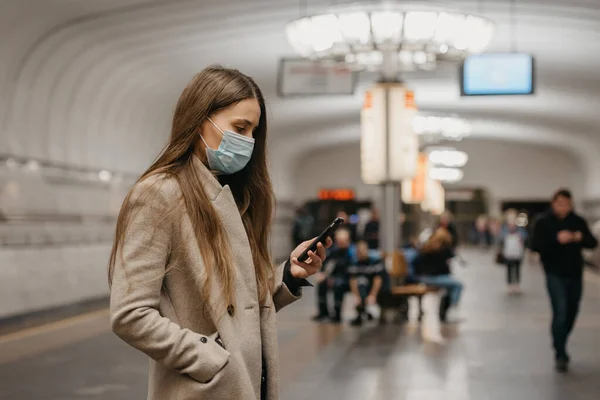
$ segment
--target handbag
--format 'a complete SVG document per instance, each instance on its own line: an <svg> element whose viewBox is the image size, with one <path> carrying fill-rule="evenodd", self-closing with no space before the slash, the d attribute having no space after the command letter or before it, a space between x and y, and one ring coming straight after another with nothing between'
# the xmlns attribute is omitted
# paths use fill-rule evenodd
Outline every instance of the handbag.
<svg viewBox="0 0 600 400"><path fill-rule="evenodd" d="M503 255L502 251L500 251L496 254L496 258L495 260L496 264L503 265L506 263L506 260L504 256Z"/></svg>
<svg viewBox="0 0 600 400"><path fill-rule="evenodd" d="M503 254L504 244L504 237L502 237L499 242L498 244L496 256L495 260L496 264L500 265L504 265L506 264L506 260Z"/></svg>

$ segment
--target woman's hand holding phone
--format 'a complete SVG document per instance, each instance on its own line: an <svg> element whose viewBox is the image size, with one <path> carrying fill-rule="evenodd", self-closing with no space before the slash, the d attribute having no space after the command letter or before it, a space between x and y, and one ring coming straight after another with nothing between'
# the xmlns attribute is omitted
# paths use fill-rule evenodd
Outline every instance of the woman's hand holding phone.
<svg viewBox="0 0 600 400"><path fill-rule="evenodd" d="M291 262L291 267L290 271L293 276L298 279L304 279L320 271L321 268L326 257L326 249L330 247L333 243L332 239L328 237L325 242L325 244L317 243L317 252L309 251L308 254L309 258L304 262L299 261L298 258L312 243L314 239L301 243L291 254L290 258Z"/></svg>

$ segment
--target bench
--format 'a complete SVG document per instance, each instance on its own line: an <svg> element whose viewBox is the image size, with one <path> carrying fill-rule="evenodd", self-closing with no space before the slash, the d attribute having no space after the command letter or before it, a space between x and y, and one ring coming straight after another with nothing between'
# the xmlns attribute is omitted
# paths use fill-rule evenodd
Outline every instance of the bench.
<svg viewBox="0 0 600 400"><path fill-rule="evenodd" d="M404 285L394 286L390 289L392 295L397 296L421 296L427 294L427 293L438 292L438 288L433 287L422 284L408 284Z"/></svg>
<svg viewBox="0 0 600 400"><path fill-rule="evenodd" d="M406 260L402 251L396 250L391 257L384 256L387 263L392 263L389 269L390 283L390 289L388 293L382 294L379 303L382 309L381 318L380 323L386 323L383 310L396 309L399 313L397 318L400 322L404 322L408 321L408 298L413 297L417 297L420 305L422 296L431 293L438 293L442 290L436 287L418 283L406 283L408 275L408 266ZM447 312L449 305L449 297L443 296L440 302L439 316L440 320L445 321ZM423 316L420 312L419 319Z"/></svg>

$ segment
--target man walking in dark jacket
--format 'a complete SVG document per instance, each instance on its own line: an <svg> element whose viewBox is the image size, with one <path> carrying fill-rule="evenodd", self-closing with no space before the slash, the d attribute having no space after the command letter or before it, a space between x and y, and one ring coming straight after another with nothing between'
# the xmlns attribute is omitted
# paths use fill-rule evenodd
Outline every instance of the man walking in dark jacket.
<svg viewBox="0 0 600 400"><path fill-rule="evenodd" d="M559 372L566 372L568 368L569 358L566 348L568 338L574 326L579 309L583 285L583 258L581 253L583 248L593 248L597 246L597 241L591 233L585 220L573 212L572 195L568 190L561 189L552 197L552 209L536 223L533 241L533 249L540 254L541 260L546 274L547 288L550 298L553 316L551 330L555 352L556 367Z"/></svg>

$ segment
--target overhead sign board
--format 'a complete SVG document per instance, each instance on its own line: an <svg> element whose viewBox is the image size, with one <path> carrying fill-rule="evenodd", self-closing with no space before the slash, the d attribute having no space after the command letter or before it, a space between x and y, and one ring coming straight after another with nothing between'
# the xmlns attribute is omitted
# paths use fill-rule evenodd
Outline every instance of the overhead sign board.
<svg viewBox="0 0 600 400"><path fill-rule="evenodd" d="M278 79L278 93L280 97L295 96L345 95L353 95L356 84L356 73L344 64L331 61L316 61L305 59L281 59L279 64Z"/></svg>

